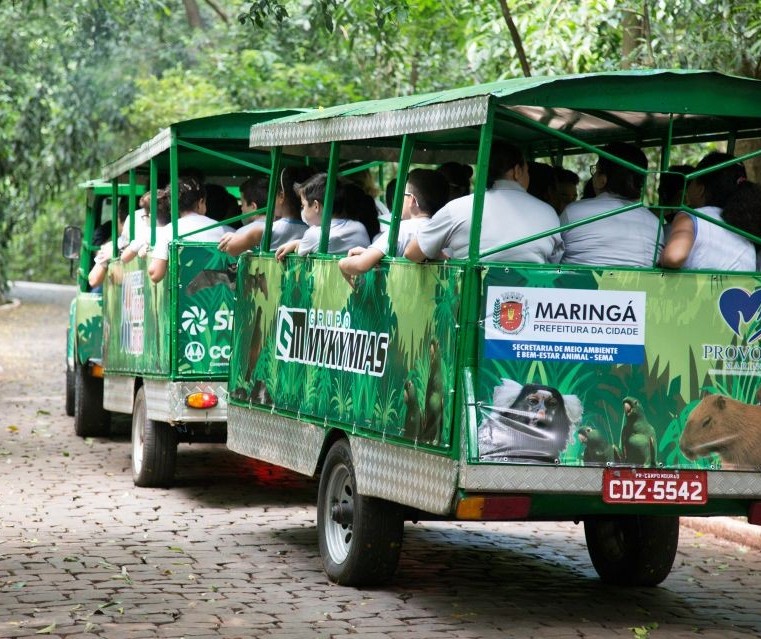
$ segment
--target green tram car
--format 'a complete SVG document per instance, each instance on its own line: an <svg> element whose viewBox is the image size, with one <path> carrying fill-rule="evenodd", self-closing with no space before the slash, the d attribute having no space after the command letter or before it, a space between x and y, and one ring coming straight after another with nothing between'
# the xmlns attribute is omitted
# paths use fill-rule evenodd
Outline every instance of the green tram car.
<svg viewBox="0 0 761 639"><path fill-rule="evenodd" d="M133 206L135 197L142 194L143 190L125 185L113 185L102 180L92 180L78 185L85 192L85 214L83 227L66 227L62 247L64 257L78 263L76 270L77 293L70 306L66 343L66 383L65 406L66 414L73 417L75 431L78 436L102 436L108 433L110 421L109 413L103 409L102 399L103 393L102 340L103 330L102 293L91 290L88 284L88 274L94 263L94 258L99 249L94 240L97 228L106 229L106 223L111 221L118 197L132 197ZM114 238L113 228L109 240Z"/></svg>
<svg viewBox="0 0 761 639"><path fill-rule="evenodd" d="M276 261L265 235L261 249L240 256L229 390L227 447L238 453L320 478L317 511L318 542L327 577L340 584L357 585L386 582L397 568L405 520L583 520L591 560L603 581L628 585L655 585L669 575L677 548L680 516L738 515L761 522L761 409L756 406L761 379L761 278L757 272L670 271L659 269L489 262L489 253L552 233L537 235L479 254L479 238L491 145L498 140L513 142L531 158L577 167L594 161L608 142L634 142L652 156L647 178L640 201L574 224L592 223L643 204L664 219L652 195L659 178L686 144L697 156L720 144L733 151L736 140L761 137L761 82L709 72L651 71L517 79L423 95L337 106L252 126L251 148L273 152L273 173L286 157L322 158L329 167L321 253ZM336 256L326 254L331 188L346 160L397 163L390 246L395 247L408 169L453 160L475 165L471 235L468 258L415 264L391 254L351 285L340 273ZM583 319L582 308L602 310ZM737 156L744 161L761 152Z"/></svg>
<svg viewBox="0 0 761 639"><path fill-rule="evenodd" d="M236 261L216 248L216 243L194 241L193 233L178 236L178 177L189 171L234 193L242 181L257 173L270 173L261 160L269 161L269 153L254 153L248 146L249 129L255 123L294 114L296 110L263 110L204 117L176 123L103 169L103 179L113 184L128 183L133 189L151 189L151 247L155 241L157 189L170 185L172 238L166 276L155 285L147 274L152 254L123 263L116 254L109 264L103 295L103 407L109 411L132 415L132 471L135 485L148 487L168 485L174 477L178 442L224 442L226 436L227 384L234 299ZM243 215L224 220L212 226L235 222Z"/></svg>

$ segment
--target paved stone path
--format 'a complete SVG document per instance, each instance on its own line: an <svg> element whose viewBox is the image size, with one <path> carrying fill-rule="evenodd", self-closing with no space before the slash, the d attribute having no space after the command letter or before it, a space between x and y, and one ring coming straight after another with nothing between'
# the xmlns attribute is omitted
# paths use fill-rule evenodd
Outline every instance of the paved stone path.
<svg viewBox="0 0 761 639"><path fill-rule="evenodd" d="M657 589L617 589L603 586L596 578L584 545L583 528L569 523L493 524L407 523L401 563L393 584L379 589L348 589L328 584L320 566L315 525L316 483L265 464L255 463L214 445L181 445L176 485L170 489L136 489L129 475L129 425L122 421L108 439L83 440L74 436L72 420L63 414L65 301L70 291L48 296L24 288L24 303L16 309L0 311L0 384L4 409L0 415L0 638L39 637L126 639L181 638L320 638L354 636L364 639L545 638L607 638L625 637L730 639L761 636L761 561L756 551L683 527L678 557L672 575Z"/></svg>

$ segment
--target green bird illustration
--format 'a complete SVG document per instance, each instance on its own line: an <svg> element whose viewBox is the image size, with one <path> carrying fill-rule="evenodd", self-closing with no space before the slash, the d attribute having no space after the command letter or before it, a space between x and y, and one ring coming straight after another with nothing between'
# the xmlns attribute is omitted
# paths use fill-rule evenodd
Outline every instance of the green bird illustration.
<svg viewBox="0 0 761 639"><path fill-rule="evenodd" d="M652 466L656 465L657 438L655 430L645 416L641 402L637 399L629 396L624 398L623 402L624 414L624 423L622 428L620 445L621 457L624 463L642 466Z"/></svg>
<svg viewBox="0 0 761 639"><path fill-rule="evenodd" d="M583 460L586 465L603 465L609 462L613 462L615 457L614 446L607 439L602 432L590 426L584 426L578 430L576 434L579 441L584 445Z"/></svg>

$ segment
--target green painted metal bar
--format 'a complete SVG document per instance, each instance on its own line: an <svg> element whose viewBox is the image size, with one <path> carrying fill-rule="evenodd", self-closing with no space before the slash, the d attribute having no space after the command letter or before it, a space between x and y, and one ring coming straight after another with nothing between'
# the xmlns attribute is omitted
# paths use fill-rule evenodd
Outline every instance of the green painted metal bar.
<svg viewBox="0 0 761 639"><path fill-rule="evenodd" d="M136 222L134 213L136 209L136 200L135 193L137 184L136 177L136 173L134 169L129 169L129 201L128 205L129 209L129 227L128 236L131 242L135 237L135 226Z"/></svg>
<svg viewBox="0 0 761 639"><path fill-rule="evenodd" d="M518 123L522 124L528 128L538 130L549 135L579 146L588 151L596 154L639 174L647 175L648 170L630 163L604 151L600 148L585 142L570 135L564 132L554 129L532 119L515 112L503 109L499 113L507 119L511 119Z"/></svg>
<svg viewBox="0 0 761 639"><path fill-rule="evenodd" d="M324 254L328 252L330 230L337 182L338 170L338 165L340 161L340 144L336 142L332 142L330 147L328 171L324 204L322 215L321 228L321 236L319 246L319 253Z"/></svg>
<svg viewBox="0 0 761 639"><path fill-rule="evenodd" d="M169 150L170 162L170 210L172 233L172 238L176 237L178 233L179 205L178 201L179 195L179 186L178 182L179 176L179 165L177 139L176 132L172 130Z"/></svg>
<svg viewBox="0 0 761 639"><path fill-rule="evenodd" d="M622 213L643 206L642 200L633 203L577 221L566 225L531 235L486 250L480 253L481 258L487 257L496 253L524 244L553 235L561 231L565 231Z"/></svg>
<svg viewBox="0 0 761 639"><path fill-rule="evenodd" d="M282 156L282 147L276 147L271 150L271 159L270 178L268 188L268 199L267 210L263 235L260 246L260 252L270 250L275 205L279 188L282 178L281 170Z"/></svg>
<svg viewBox="0 0 761 639"><path fill-rule="evenodd" d="M490 160L495 112L493 102L490 101L486 121L481 127L479 147L476 170L476 179L474 187L474 196L468 258L469 263L474 264L478 261L480 246L480 241L485 193L487 189L489 160Z"/></svg>
<svg viewBox="0 0 761 639"><path fill-rule="evenodd" d="M111 198L112 202L111 211L111 215L112 225L111 230L112 252L112 257L114 258L118 257L118 206L119 194L118 183L115 179L112 183L112 194Z"/></svg>
<svg viewBox="0 0 761 639"><path fill-rule="evenodd" d="M178 140L177 145L220 159L266 174L271 175L271 169L264 166L245 161L214 150L210 149L182 140Z"/></svg>
<svg viewBox="0 0 761 639"><path fill-rule="evenodd" d="M667 171L670 164L671 148L673 137L673 114L669 114L669 125L667 131L666 139L662 147L660 161L660 168L662 172ZM652 263L656 265L658 260L659 244L662 236L665 232L665 210L661 207L659 210L659 225L658 230ZM659 179L662 179L662 175Z"/></svg>
<svg viewBox="0 0 761 639"><path fill-rule="evenodd" d="M388 232L389 234L387 255L390 259L396 257L397 242L406 184L406 176L408 174L415 143L413 136L407 134L403 136L401 149L393 205L391 223Z"/></svg>
<svg viewBox="0 0 761 639"><path fill-rule="evenodd" d="M156 238L157 214L157 207L158 199L157 195L158 187L158 166L155 158L151 158L149 165L151 200L150 231L150 245L154 247Z"/></svg>
<svg viewBox="0 0 761 639"><path fill-rule="evenodd" d="M348 176L356 173L382 165L384 161L377 160L375 161L371 161L358 165L358 166L339 171L338 175L342 177Z"/></svg>

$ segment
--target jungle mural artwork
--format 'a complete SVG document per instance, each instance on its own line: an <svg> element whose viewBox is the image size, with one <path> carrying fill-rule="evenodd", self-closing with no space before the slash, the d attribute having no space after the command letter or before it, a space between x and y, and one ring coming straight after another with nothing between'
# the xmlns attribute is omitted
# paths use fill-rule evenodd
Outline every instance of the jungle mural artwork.
<svg viewBox="0 0 761 639"><path fill-rule="evenodd" d="M328 418L355 429L439 448L451 448L451 427L454 398L454 359L462 268L448 265L424 269L405 263L383 265L355 279L353 286L343 278L334 260L291 257L282 264L271 257L243 255L238 266L247 270L240 280L235 311L234 345L229 386L231 403L241 406L271 407L306 420L322 422Z"/></svg>
<svg viewBox="0 0 761 639"><path fill-rule="evenodd" d="M539 463L591 466L619 465L647 467L760 470L761 462L761 278L745 275L715 277L709 274L664 274L632 271L559 271L531 267L520 269L486 268L482 278L481 332L477 395L479 459L484 462Z"/></svg>

